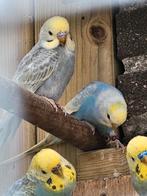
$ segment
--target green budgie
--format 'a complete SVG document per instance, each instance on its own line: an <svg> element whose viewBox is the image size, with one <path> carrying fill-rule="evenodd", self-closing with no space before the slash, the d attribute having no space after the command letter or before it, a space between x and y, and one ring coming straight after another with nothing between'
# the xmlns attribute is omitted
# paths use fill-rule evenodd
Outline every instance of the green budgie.
<svg viewBox="0 0 147 196"><path fill-rule="evenodd" d="M43 149L34 156L32 160L29 168L25 176L22 178L16 181L9 190L4 196L71 196L76 183L76 172L74 168L71 163L70 163L65 159L58 153L52 149L46 148L47 149Z"/></svg>

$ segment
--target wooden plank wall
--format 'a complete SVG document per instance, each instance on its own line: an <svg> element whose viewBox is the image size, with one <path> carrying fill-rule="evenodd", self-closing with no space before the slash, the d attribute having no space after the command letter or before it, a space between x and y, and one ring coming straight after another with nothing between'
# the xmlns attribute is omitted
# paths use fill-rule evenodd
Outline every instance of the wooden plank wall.
<svg viewBox="0 0 147 196"><path fill-rule="evenodd" d="M96 7L95 0L80 1L74 0L13 0L11 4L0 5L0 33L0 43L3 48L2 52L0 54L0 73L9 77L13 75L17 65L20 60L38 39L38 34L41 26L45 20L54 15L59 15L66 16L70 23L71 33L76 43L76 66L74 75L62 97L59 102L63 105L67 103L84 85L93 80L101 80L110 83L114 83L115 78L112 29L112 11L111 7L101 10ZM115 149L100 151L88 152L84 153L68 144L62 143L52 147L73 163L77 170L79 183L75 191L74 196L93 196L97 195L104 196L120 196L135 195L130 184L130 180L129 176L121 177L117 174L127 175L128 171L124 154L120 151L115 151ZM35 128L29 124L24 123L17 133L8 153L9 156L19 153L35 143L35 140L40 141L46 135L43 131L38 129L37 133L35 132ZM8 188L10 184L23 175L27 169L30 158L28 158L6 167L0 168L0 196ZM114 174L120 178L103 180L113 176ZM105 0L110 6L111 4L111 0ZM14 25L12 21L17 18ZM117 192L112 191L117 187ZM104 161L104 168L101 166L103 165L102 160ZM96 180L90 180L94 178L99 178ZM89 180L85 182L80 180ZM15 14L16 18L12 18ZM107 163L107 157L109 161ZM124 187L121 189L118 187Z"/></svg>

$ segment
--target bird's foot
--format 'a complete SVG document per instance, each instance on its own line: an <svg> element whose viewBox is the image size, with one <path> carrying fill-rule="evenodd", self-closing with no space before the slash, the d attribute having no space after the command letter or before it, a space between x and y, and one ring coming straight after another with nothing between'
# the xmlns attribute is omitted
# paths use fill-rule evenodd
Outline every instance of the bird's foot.
<svg viewBox="0 0 147 196"><path fill-rule="evenodd" d="M95 127L93 125L86 121L81 121L85 123L91 128L93 136L95 133Z"/></svg>
<svg viewBox="0 0 147 196"><path fill-rule="evenodd" d="M60 108L66 117L67 113L68 114L63 106L62 106L58 104L57 103L58 108Z"/></svg>
<svg viewBox="0 0 147 196"><path fill-rule="evenodd" d="M119 139L115 139L114 141L116 145L117 150L118 148L122 148L123 150L124 146L120 141Z"/></svg>
<svg viewBox="0 0 147 196"><path fill-rule="evenodd" d="M125 147L124 146L117 137L118 136L112 136L114 137L109 137L107 140L107 144L111 146L112 147L116 147L116 149L121 148L123 151L124 153Z"/></svg>
<svg viewBox="0 0 147 196"><path fill-rule="evenodd" d="M55 110L57 112L59 107L58 106L53 99L50 99L46 97L42 97L50 103L50 104Z"/></svg>
<svg viewBox="0 0 147 196"><path fill-rule="evenodd" d="M55 110L57 113L58 109L59 109L63 111L66 117L67 113L63 106L60 105L56 103L55 102L53 99L50 99L46 97L42 97L47 100Z"/></svg>

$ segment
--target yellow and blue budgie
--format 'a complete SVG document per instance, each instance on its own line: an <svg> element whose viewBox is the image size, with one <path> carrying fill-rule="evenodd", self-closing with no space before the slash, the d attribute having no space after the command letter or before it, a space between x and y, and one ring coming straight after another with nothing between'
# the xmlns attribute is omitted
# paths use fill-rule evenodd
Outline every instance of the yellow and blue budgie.
<svg viewBox="0 0 147 196"><path fill-rule="evenodd" d="M71 196L76 183L76 172L74 168L71 163L70 163L65 159L58 153L52 149L46 148L47 149L43 149L34 156L32 160L29 168L25 176L15 182L9 190L5 195L6 196Z"/></svg>
<svg viewBox="0 0 147 196"><path fill-rule="evenodd" d="M147 137L143 136L137 136L130 140L130 141L127 146L127 151L126 155L130 171L132 179L133 186L140 196L147 196Z"/></svg>

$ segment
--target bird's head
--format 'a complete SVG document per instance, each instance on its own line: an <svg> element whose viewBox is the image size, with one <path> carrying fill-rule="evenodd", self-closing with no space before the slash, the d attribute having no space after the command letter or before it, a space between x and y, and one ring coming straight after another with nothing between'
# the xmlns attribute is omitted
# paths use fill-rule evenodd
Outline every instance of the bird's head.
<svg viewBox="0 0 147 196"><path fill-rule="evenodd" d="M97 114L98 116L98 122L103 125L110 128L115 131L118 126L122 125L125 121L127 117L127 105L125 100L121 92L116 88L111 85L104 83L102 83L101 86L100 91L96 97L95 102L95 109L97 106L98 110L98 114L95 111L95 115Z"/></svg>
<svg viewBox="0 0 147 196"><path fill-rule="evenodd" d="M137 136L130 140L130 141L127 146L126 152L127 151L126 155L128 163L131 173L136 175L141 181L147 180L147 137L143 136Z"/></svg>
<svg viewBox="0 0 147 196"><path fill-rule="evenodd" d="M106 121L109 126L110 127L111 127L115 130L118 126L122 125L126 120L127 116L127 107L125 103L126 102L122 102L118 101L119 102L115 102L108 105L108 109L106 113Z"/></svg>
<svg viewBox="0 0 147 196"><path fill-rule="evenodd" d="M33 158L29 169L28 174L35 178L41 185L44 189L52 191L61 191L69 184L73 183L76 179L76 173L73 167L68 161L63 161L65 160L60 154L55 151L51 149L47 148L48 149L44 149L37 153ZM66 162L67 164L64 163Z"/></svg>
<svg viewBox="0 0 147 196"><path fill-rule="evenodd" d="M55 48L61 44L62 45L64 45L66 43L66 39L67 35L69 32L69 24L66 18L59 16L54 16L47 20L43 25L40 32L40 40L41 44L44 48L51 49Z"/></svg>

